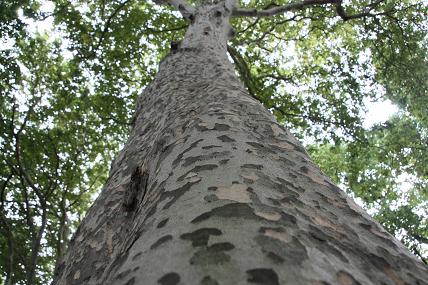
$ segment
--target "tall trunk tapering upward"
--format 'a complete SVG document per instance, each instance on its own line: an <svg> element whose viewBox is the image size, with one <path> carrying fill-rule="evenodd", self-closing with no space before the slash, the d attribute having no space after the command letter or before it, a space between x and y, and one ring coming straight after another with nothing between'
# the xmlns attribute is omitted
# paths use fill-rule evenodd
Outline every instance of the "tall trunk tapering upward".
<svg viewBox="0 0 428 285"><path fill-rule="evenodd" d="M57 269L54 284L169 284L340 284L377 284L400 285L427 284L428 271L408 250L364 212L326 177L311 160L299 142L258 102L250 97L236 76L226 54L226 42L231 33L229 18L233 6L223 3L201 6L190 12L177 1L171 1L181 9L182 13L191 23L185 38L180 44L174 44L171 52L160 64L159 73L138 101L134 125L127 143L112 165L109 179L72 240L67 254Z"/></svg>

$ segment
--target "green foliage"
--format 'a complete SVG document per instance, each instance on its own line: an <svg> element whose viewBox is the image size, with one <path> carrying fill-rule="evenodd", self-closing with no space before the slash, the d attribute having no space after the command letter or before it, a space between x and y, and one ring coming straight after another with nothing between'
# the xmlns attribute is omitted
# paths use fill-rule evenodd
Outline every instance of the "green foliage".
<svg viewBox="0 0 428 285"><path fill-rule="evenodd" d="M428 128L424 127L412 116L402 114L393 117L385 123L376 125L365 133L365 139L346 143L314 145L308 149L323 171L327 174L337 183L343 186L351 194L361 199L366 209L373 214L376 219L383 224L385 228L395 235L417 255L426 262L428 225L427 221L428 211L428 146Z"/></svg>
<svg viewBox="0 0 428 285"><path fill-rule="evenodd" d="M158 61L169 52L170 42L182 38L187 25L172 9L156 5L149 1L121 0L110 1L26 0L13 0L0 2L0 157L1 224L0 231L0 280L14 284L26 284L34 272L33 284L47 284L53 273L53 268L64 252L70 236L107 177L108 164L125 140L133 112L135 99L156 74ZM229 51L239 74L253 96L259 100L299 137L314 143L308 149L324 171L361 201L390 232L396 234L419 258L427 258L427 210L428 86L426 1L407 0L363 1L346 1L343 7L348 15L355 15L372 2L370 15L346 21L337 16L335 5L317 5L267 18L234 18L232 23L238 33L230 44ZM362 127L365 101L388 98L400 107L402 114L368 130ZM251 1L240 4L259 9L286 4L292 1ZM34 27L44 22L52 30L38 33ZM36 265L34 269L30 262L36 256Z"/></svg>

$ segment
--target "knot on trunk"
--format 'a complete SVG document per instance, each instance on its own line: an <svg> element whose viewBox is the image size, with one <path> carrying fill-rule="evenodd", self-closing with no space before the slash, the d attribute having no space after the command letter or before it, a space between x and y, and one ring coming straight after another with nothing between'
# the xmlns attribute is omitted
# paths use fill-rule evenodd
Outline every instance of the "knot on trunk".
<svg viewBox="0 0 428 285"><path fill-rule="evenodd" d="M129 212L134 211L139 203L143 200L147 190L148 178L149 175L146 169L147 168L137 167L132 174L130 182L124 194L123 199L123 206L125 211Z"/></svg>

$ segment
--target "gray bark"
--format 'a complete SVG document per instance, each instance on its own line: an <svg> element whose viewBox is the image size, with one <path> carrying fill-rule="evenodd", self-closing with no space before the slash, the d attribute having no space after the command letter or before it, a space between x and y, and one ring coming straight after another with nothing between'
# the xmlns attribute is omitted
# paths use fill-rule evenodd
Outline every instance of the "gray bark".
<svg viewBox="0 0 428 285"><path fill-rule="evenodd" d="M428 270L408 250L371 218L325 176L311 160L301 144L258 102L250 96L240 82L226 56L226 41L230 31L228 20L231 11L220 4L197 8L185 39L161 62L158 75L139 99L134 126L127 143L112 165L109 179L70 243L68 252L57 270L54 284L205 284L367 284L403 285L408 284L427 284Z"/></svg>

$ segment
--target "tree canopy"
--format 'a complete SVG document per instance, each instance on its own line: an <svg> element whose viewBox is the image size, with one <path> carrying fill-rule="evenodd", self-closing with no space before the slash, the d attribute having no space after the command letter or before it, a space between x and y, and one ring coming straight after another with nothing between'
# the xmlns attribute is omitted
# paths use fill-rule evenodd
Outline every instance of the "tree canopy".
<svg viewBox="0 0 428 285"><path fill-rule="evenodd" d="M0 284L47 284L51 278L55 265L64 253L70 237L108 176L108 165L125 140L133 114L135 99L155 76L158 62L169 52L171 43L181 39L188 24L175 9L151 1L121 0L110 1L100 0L9 0L0 3L0 156L0 269ZM229 43L228 52L238 74L252 96L261 102L306 145L313 158L330 177L358 201L389 231L399 239L425 263L428 256L428 58L428 2L424 0L358 0L255 1L241 1L231 24L235 30L235 36ZM400 110L386 121L368 127L363 124L368 103L390 100Z"/></svg>

